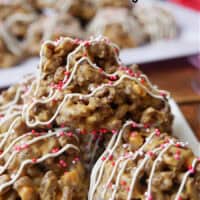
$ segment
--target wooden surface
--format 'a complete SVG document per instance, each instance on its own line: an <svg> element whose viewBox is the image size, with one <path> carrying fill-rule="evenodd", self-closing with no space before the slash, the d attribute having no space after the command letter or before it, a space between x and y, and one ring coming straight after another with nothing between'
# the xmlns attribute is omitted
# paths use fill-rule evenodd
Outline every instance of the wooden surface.
<svg viewBox="0 0 200 200"><path fill-rule="evenodd" d="M141 65L140 67L149 77L152 82L157 85L161 88L170 91L173 98L175 99L188 122L199 140L200 142L200 95L195 92L192 86L192 82L197 79L200 80L200 73L198 69L194 67L185 59L175 59L177 60L166 61L148 64Z"/></svg>

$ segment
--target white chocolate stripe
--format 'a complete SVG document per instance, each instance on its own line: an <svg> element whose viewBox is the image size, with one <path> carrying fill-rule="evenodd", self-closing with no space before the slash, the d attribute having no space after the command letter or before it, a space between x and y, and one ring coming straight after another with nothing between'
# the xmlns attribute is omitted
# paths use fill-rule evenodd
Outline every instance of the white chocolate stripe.
<svg viewBox="0 0 200 200"><path fill-rule="evenodd" d="M180 186L176 195L175 200L179 200L179 198L182 192L188 177L191 173L189 170L188 172L186 172L184 176ZM194 159L192 163L192 166L194 169L198 161L198 159Z"/></svg>
<svg viewBox="0 0 200 200"><path fill-rule="evenodd" d="M147 198L150 194L151 196L151 189L153 177L154 174L156 169L157 163L162 160L162 157L165 152L173 145L174 145L173 141L171 141L167 144L166 145L166 146L160 153L154 162L152 168L149 179L149 182L147 192Z"/></svg>

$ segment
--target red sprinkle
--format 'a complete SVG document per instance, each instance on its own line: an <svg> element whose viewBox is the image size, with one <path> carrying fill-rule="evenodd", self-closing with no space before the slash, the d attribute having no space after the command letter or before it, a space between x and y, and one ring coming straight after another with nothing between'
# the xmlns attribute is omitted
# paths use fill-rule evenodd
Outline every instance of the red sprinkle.
<svg viewBox="0 0 200 200"><path fill-rule="evenodd" d="M3 118L5 116L2 114L0 114L0 118Z"/></svg>
<svg viewBox="0 0 200 200"><path fill-rule="evenodd" d="M57 99L53 99L52 102L54 104L56 104L58 100Z"/></svg>
<svg viewBox="0 0 200 200"><path fill-rule="evenodd" d="M59 135L60 137L65 135L64 131L60 131L62 132L58 133L58 137Z"/></svg>
<svg viewBox="0 0 200 200"><path fill-rule="evenodd" d="M192 175L195 171L195 170L192 166L190 166L189 165L188 170Z"/></svg>
<svg viewBox="0 0 200 200"><path fill-rule="evenodd" d="M114 129L110 131L113 133L111 134L116 134L117 132L118 131Z"/></svg>
<svg viewBox="0 0 200 200"><path fill-rule="evenodd" d="M81 160L80 159L79 157L75 157L74 160L75 161L77 162Z"/></svg>
<svg viewBox="0 0 200 200"><path fill-rule="evenodd" d="M180 160L180 155L176 154L174 156L175 160Z"/></svg>
<svg viewBox="0 0 200 200"><path fill-rule="evenodd" d="M77 38L74 40L74 44L75 44L79 45L81 42L81 40Z"/></svg>
<svg viewBox="0 0 200 200"><path fill-rule="evenodd" d="M175 146L177 147L181 147L180 143L176 143Z"/></svg>
<svg viewBox="0 0 200 200"><path fill-rule="evenodd" d="M153 200L153 199L152 195L149 195L147 199L149 200Z"/></svg>
<svg viewBox="0 0 200 200"><path fill-rule="evenodd" d="M37 161L37 159L36 158L32 158L32 163L36 163Z"/></svg>
<svg viewBox="0 0 200 200"><path fill-rule="evenodd" d="M116 81L117 80L117 76L113 75L114 76L110 76L109 79L112 81Z"/></svg>
<svg viewBox="0 0 200 200"><path fill-rule="evenodd" d="M109 132L106 128L101 128L99 131L100 133L105 134Z"/></svg>
<svg viewBox="0 0 200 200"><path fill-rule="evenodd" d="M110 155L109 158L110 161L113 160L113 155Z"/></svg>
<svg viewBox="0 0 200 200"><path fill-rule="evenodd" d="M106 159L106 157L104 156L100 159L103 161L107 160Z"/></svg>
<svg viewBox="0 0 200 200"><path fill-rule="evenodd" d="M59 82L56 87L56 89L61 90L63 89L63 85L64 85L62 81L59 81Z"/></svg>
<svg viewBox="0 0 200 200"><path fill-rule="evenodd" d="M111 85L114 83L111 81L109 81L108 84Z"/></svg>
<svg viewBox="0 0 200 200"><path fill-rule="evenodd" d="M147 153L150 157L154 156L154 153L152 151L148 151Z"/></svg>
<svg viewBox="0 0 200 200"><path fill-rule="evenodd" d="M132 133L131 131L131 137L133 137L137 136L137 132L133 131Z"/></svg>
<svg viewBox="0 0 200 200"><path fill-rule="evenodd" d="M115 53L118 54L119 54L119 49L118 48L114 48Z"/></svg>
<svg viewBox="0 0 200 200"><path fill-rule="evenodd" d="M135 72L134 74L133 70L129 69L127 70L126 70L129 75L131 76L135 76Z"/></svg>
<svg viewBox="0 0 200 200"><path fill-rule="evenodd" d="M144 123L144 128L149 128L150 126L150 125L146 123L145 125Z"/></svg>
<svg viewBox="0 0 200 200"><path fill-rule="evenodd" d="M101 74L103 71L103 70L104 69L100 68L98 69Z"/></svg>
<svg viewBox="0 0 200 200"><path fill-rule="evenodd" d="M123 186L125 186L127 184L126 181L123 180L119 183Z"/></svg>
<svg viewBox="0 0 200 200"><path fill-rule="evenodd" d="M48 129L52 128L52 124L50 122L48 125L47 123L47 128L50 128Z"/></svg>
<svg viewBox="0 0 200 200"><path fill-rule="evenodd" d="M156 136L160 136L160 134L161 134L159 129L155 129L155 132Z"/></svg>
<svg viewBox="0 0 200 200"><path fill-rule="evenodd" d="M136 72L135 75L138 79L141 75L141 72Z"/></svg>
<svg viewBox="0 0 200 200"><path fill-rule="evenodd" d="M24 144L22 145L21 145L20 149L21 147L21 150L27 149L29 146L28 144Z"/></svg>
<svg viewBox="0 0 200 200"><path fill-rule="evenodd" d="M60 166L64 168L67 167L67 163L63 160L60 160L59 162Z"/></svg>
<svg viewBox="0 0 200 200"><path fill-rule="evenodd" d="M161 144L160 147L164 149L165 148L165 144Z"/></svg>
<svg viewBox="0 0 200 200"><path fill-rule="evenodd" d="M132 128L137 128L138 125L136 124L138 123L132 122L131 126L132 124Z"/></svg>
<svg viewBox="0 0 200 200"><path fill-rule="evenodd" d="M160 94L162 97L166 97L167 95L165 92L161 91L160 90Z"/></svg>
<svg viewBox="0 0 200 200"><path fill-rule="evenodd" d="M16 146L14 147L15 151L20 152L22 150L20 146Z"/></svg>
<svg viewBox="0 0 200 200"><path fill-rule="evenodd" d="M4 152L2 151L4 150L0 149L0 155Z"/></svg>
<svg viewBox="0 0 200 200"><path fill-rule="evenodd" d="M128 193L130 191L130 187L127 187L126 190Z"/></svg>
<svg viewBox="0 0 200 200"><path fill-rule="evenodd" d="M65 127L65 124L63 122L60 127L63 128Z"/></svg>
<svg viewBox="0 0 200 200"><path fill-rule="evenodd" d="M96 135L97 133L96 129L95 131L94 129L91 133L92 135Z"/></svg>
<svg viewBox="0 0 200 200"><path fill-rule="evenodd" d="M109 183L107 187L107 188L111 188L112 187L112 183Z"/></svg>
<svg viewBox="0 0 200 200"><path fill-rule="evenodd" d="M165 138L165 143L168 144L170 142L168 138L166 140Z"/></svg>
<svg viewBox="0 0 200 200"><path fill-rule="evenodd" d="M143 85L145 82L146 82L144 78L142 77L140 81Z"/></svg>
<svg viewBox="0 0 200 200"><path fill-rule="evenodd" d="M73 136L73 133L72 132L68 132L67 131L66 136L71 137Z"/></svg>
<svg viewBox="0 0 200 200"><path fill-rule="evenodd" d="M86 48L90 46L92 44L88 41L86 41L85 40L84 45Z"/></svg>
<svg viewBox="0 0 200 200"><path fill-rule="evenodd" d="M86 130L84 129L82 130L80 130L80 134L84 135L87 134Z"/></svg>
<svg viewBox="0 0 200 200"><path fill-rule="evenodd" d="M58 149L60 148L56 147L52 149L51 152L52 153L56 153L60 150Z"/></svg>
<svg viewBox="0 0 200 200"><path fill-rule="evenodd" d="M70 74L70 72L69 71L65 71L64 73L66 77L67 75L67 78Z"/></svg>

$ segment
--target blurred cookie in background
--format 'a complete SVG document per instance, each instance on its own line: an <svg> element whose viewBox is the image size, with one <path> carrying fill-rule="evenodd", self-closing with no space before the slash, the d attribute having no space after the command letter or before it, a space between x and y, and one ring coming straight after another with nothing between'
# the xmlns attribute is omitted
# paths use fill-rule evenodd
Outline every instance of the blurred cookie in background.
<svg viewBox="0 0 200 200"><path fill-rule="evenodd" d="M152 42L157 40L166 39L172 39L176 37L177 33L177 25L174 17L168 10L154 4L137 4L132 10L133 14L142 26L145 33L148 37L148 40Z"/></svg>
<svg viewBox="0 0 200 200"><path fill-rule="evenodd" d="M54 13L54 14L43 16L38 20L31 25L29 30L28 31L26 45L26 49L29 54L34 56L39 55L40 48L42 43L46 40L51 40L49 39L55 40L62 36L64 37L82 38L84 37L84 33L78 20L72 16L68 14L58 14Z"/></svg>
<svg viewBox="0 0 200 200"><path fill-rule="evenodd" d="M110 0L95 0L97 7L118 7L131 8L132 6L131 1L129 0L114 0L116 1Z"/></svg>
<svg viewBox="0 0 200 200"><path fill-rule="evenodd" d="M81 21L85 21L84 22L89 20L95 15L96 11L96 7L94 1L90 0L56 0L58 1L52 0L36 0L38 1L38 5L42 8L51 8L63 13L68 13L75 17L79 18Z"/></svg>
<svg viewBox="0 0 200 200"><path fill-rule="evenodd" d="M35 11L39 11L40 9L38 2L38 0L1 0L1 4L12 6L19 6L27 9L31 9Z"/></svg>
<svg viewBox="0 0 200 200"><path fill-rule="evenodd" d="M130 11L124 8L103 8L105 9L100 9L94 18L88 26L87 29L89 35L97 35L101 34L107 36L110 40L118 45L122 48L128 48L138 46L142 44L146 41L146 36L141 25L134 17Z"/></svg>
<svg viewBox="0 0 200 200"><path fill-rule="evenodd" d="M37 19L38 15L30 10L23 7L12 5L10 5L0 4L0 18L1 22L0 31L0 67L1 67L5 68L10 66L16 64L22 60L26 55L24 51L24 43L28 29L31 23Z"/></svg>

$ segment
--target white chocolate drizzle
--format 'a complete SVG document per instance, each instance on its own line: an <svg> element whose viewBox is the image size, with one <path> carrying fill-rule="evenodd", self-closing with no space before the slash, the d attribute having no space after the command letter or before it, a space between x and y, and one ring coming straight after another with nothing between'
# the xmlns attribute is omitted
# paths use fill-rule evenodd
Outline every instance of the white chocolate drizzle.
<svg viewBox="0 0 200 200"><path fill-rule="evenodd" d="M188 171L188 172L186 172L184 176L180 186L176 195L175 200L179 200L181 194L184 188L184 186L187 180L188 176L192 173L194 173L189 170ZM195 158L192 163L192 166L193 170L194 170L196 163L197 165L198 159Z"/></svg>

